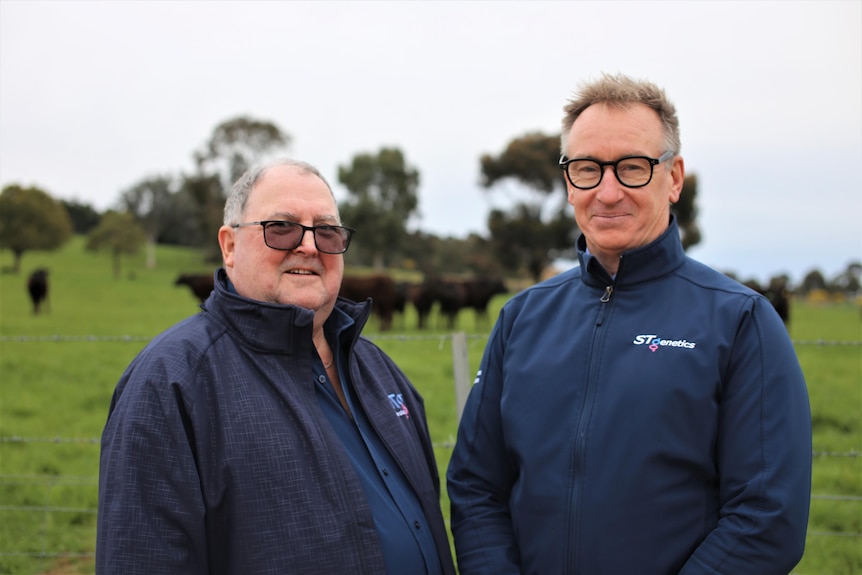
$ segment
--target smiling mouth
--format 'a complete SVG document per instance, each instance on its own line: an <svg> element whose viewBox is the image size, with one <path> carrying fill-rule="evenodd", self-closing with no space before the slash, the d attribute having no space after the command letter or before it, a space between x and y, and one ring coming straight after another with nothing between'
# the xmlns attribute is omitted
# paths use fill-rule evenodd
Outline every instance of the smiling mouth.
<svg viewBox="0 0 862 575"><path fill-rule="evenodd" d="M317 275L316 273L309 270L288 270L286 273L290 275Z"/></svg>

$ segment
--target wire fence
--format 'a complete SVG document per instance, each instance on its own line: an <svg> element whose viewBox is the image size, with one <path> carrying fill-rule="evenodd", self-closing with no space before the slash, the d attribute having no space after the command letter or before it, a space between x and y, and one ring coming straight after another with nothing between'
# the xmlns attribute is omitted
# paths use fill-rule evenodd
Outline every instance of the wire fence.
<svg viewBox="0 0 862 575"><path fill-rule="evenodd" d="M98 477L45 474L15 474L16 473L0 473L0 488L7 493L16 489L34 489L42 495L39 502L32 495L20 504L0 504L0 514L24 514L28 516L27 525L38 526L26 549L8 549L0 543L0 557L20 557L50 560L75 559L88 560L94 558L94 552L57 551L49 540L49 532L65 522L56 520L56 517L69 514L94 518L98 512L96 506L63 505L68 494L77 491L77 496L68 498L77 501L97 501ZM55 336L0 336L0 342L32 343L37 342L148 342L153 337L135 336ZM0 447L8 445L66 445L73 444L93 447L97 459L100 437L27 437L11 435L0 437ZM487 339L487 335L460 335L447 334L443 335L372 335L369 340L427 340L437 342L441 348L451 343L456 364L460 353L466 354L466 349L458 350L457 346L466 346L469 340ZM845 502L852 505L862 505L862 493L853 495L814 493L810 496L813 501ZM815 466L819 460L830 459L856 460L862 456L862 451L851 450L843 452L827 451L813 451ZM797 346L821 346L862 347L862 341L843 341L810 340L792 342ZM862 538L862 533L824 530L809 530L807 535L815 537ZM435 442L434 448L453 449L454 442ZM63 501L57 505L57 491L62 491L59 497ZM456 401L462 401L460 393L456 393Z"/></svg>

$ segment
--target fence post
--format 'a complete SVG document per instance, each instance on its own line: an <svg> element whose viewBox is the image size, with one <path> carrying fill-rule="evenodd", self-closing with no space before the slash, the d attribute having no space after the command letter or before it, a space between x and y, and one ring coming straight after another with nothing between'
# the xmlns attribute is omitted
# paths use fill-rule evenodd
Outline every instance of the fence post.
<svg viewBox="0 0 862 575"><path fill-rule="evenodd" d="M470 375L468 357L467 341L465 332L455 332L452 337L453 368L454 372L456 403L457 419L460 423L460 420L463 410L470 388Z"/></svg>

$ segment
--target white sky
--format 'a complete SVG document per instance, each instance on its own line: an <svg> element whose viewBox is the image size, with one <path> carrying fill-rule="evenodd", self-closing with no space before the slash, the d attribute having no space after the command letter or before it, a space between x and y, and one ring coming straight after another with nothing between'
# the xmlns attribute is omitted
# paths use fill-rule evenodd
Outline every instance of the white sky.
<svg viewBox="0 0 862 575"><path fill-rule="evenodd" d="M816 267L830 278L862 255L862 3L857 0L796 2L752 1L589 2L585 1L193 2L105 2L0 0L0 184L38 185L56 197L87 202L102 210L114 204L122 191L148 176L192 172L192 156L220 122L243 114L274 123L294 139L288 153L318 166L343 200L347 194L337 181L337 169L359 154L397 145L420 174L420 228L439 235L485 234L487 213L513 196L516 186L505 184L489 192L479 187L479 158L483 153L499 154L510 140L531 131L558 133L563 103L581 82L608 71L649 79L664 87L679 110L686 170L699 178L698 206L703 242L689 253L709 265L745 278L788 273L795 282Z"/></svg>

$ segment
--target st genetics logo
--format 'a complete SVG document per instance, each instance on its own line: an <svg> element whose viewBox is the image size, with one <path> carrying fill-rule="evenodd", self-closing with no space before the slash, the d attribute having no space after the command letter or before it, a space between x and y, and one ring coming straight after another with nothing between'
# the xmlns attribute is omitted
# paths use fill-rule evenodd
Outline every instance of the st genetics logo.
<svg viewBox="0 0 862 575"><path fill-rule="evenodd" d="M393 394L388 394L388 398L392 407L398 417L403 417L409 420L409 411L405 403L403 398L403 394L397 393L391 393Z"/></svg>
<svg viewBox="0 0 862 575"><path fill-rule="evenodd" d="M680 340L668 339L664 339L655 334L643 335L638 335L634 338L633 343L635 345L647 345L652 352L656 352L660 348L676 348L693 349L696 347L696 343L684 339Z"/></svg>

